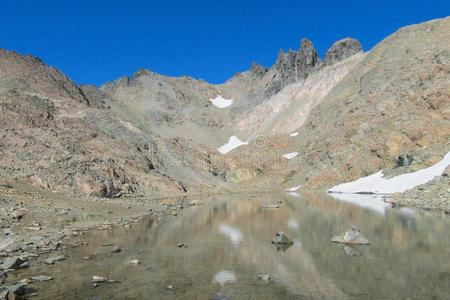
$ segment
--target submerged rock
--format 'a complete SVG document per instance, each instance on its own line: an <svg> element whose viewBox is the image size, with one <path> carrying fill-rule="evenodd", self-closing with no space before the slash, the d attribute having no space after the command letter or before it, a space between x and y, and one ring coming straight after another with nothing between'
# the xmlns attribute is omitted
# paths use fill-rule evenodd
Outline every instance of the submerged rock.
<svg viewBox="0 0 450 300"><path fill-rule="evenodd" d="M293 241L289 238L281 231L280 231L276 233L276 237L272 240L272 243L278 245L292 245L293 243Z"/></svg>
<svg viewBox="0 0 450 300"><path fill-rule="evenodd" d="M261 209L276 209L280 207L279 204L263 204L262 206L261 204Z"/></svg>
<svg viewBox="0 0 450 300"><path fill-rule="evenodd" d="M270 276L267 274L260 274L259 276L258 274L258 279L266 281L270 280Z"/></svg>
<svg viewBox="0 0 450 300"><path fill-rule="evenodd" d="M333 236L331 240L332 242L339 243L355 245L367 245L371 243L361 234L359 230L356 226L352 226L351 229L346 232L339 235Z"/></svg>

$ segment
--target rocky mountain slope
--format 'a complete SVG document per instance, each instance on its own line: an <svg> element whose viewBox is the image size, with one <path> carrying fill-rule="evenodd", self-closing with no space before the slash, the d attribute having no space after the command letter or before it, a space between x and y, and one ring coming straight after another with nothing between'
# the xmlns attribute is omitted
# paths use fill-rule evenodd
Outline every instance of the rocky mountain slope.
<svg viewBox="0 0 450 300"><path fill-rule="evenodd" d="M306 189L322 189L385 169L390 174L412 171L433 164L449 151L449 113L450 83L449 79L450 17L403 28L384 40L366 54L357 40L346 38L333 44L322 61L310 41L303 38L298 51L280 52L274 65L270 69L253 62L249 71L237 74L223 84L215 85L188 77L171 78L143 69L97 88L93 86L77 85L55 68L46 66L37 58L0 49L0 173L2 177L26 181L45 189L68 193L115 197L123 195L161 195L210 191L229 191L241 189L284 188L301 185ZM216 150L227 143L232 135L243 141L242 146L224 155ZM218 108L211 99L223 99L227 105Z"/></svg>

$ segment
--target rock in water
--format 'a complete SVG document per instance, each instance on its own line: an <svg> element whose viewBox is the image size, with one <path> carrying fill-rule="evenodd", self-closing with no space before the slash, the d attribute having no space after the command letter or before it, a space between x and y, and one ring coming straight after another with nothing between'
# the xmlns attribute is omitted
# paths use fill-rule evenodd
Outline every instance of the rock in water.
<svg viewBox="0 0 450 300"><path fill-rule="evenodd" d="M289 238L281 231L280 231L276 233L276 237L272 240L272 243L278 245L278 244L289 245L293 244L293 241Z"/></svg>
<svg viewBox="0 0 450 300"><path fill-rule="evenodd" d="M267 274L260 274L259 276L258 274L258 279L266 281L270 280L270 276Z"/></svg>
<svg viewBox="0 0 450 300"><path fill-rule="evenodd" d="M92 282L95 283L99 283L106 282L107 280L107 278L98 276L93 276L92 278Z"/></svg>
<svg viewBox="0 0 450 300"><path fill-rule="evenodd" d="M331 240L333 242L346 244L357 245L367 245L371 243L361 234L359 230L356 226L352 226L351 229L346 232L336 236L333 236Z"/></svg>

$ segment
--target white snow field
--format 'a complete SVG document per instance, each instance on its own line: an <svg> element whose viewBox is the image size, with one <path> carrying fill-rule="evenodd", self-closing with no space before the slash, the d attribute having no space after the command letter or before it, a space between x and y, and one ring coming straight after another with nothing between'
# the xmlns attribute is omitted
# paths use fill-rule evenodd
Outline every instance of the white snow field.
<svg viewBox="0 0 450 300"><path fill-rule="evenodd" d="M297 190L302 186L300 185L290 188L286 189L286 191L291 192L293 192Z"/></svg>
<svg viewBox="0 0 450 300"><path fill-rule="evenodd" d="M369 176L361 178L355 181L341 184L330 189L329 192L340 193L362 193L385 194L393 194L399 192L403 192L412 189L417 186L426 183L436 177L441 175L444 170L450 165L450 152L448 152L441 161L430 167L414 172L404 174L390 178L384 178L383 171L382 170Z"/></svg>
<svg viewBox="0 0 450 300"><path fill-rule="evenodd" d="M298 154L298 152L291 152L293 153L288 153L283 155L284 158L288 159L288 160L293 158L297 156Z"/></svg>
<svg viewBox="0 0 450 300"><path fill-rule="evenodd" d="M235 136L231 136L229 139L228 143L222 146L217 149L221 154L225 154L234 149L240 146L249 144L247 143L249 142L243 142L240 140Z"/></svg>
<svg viewBox="0 0 450 300"><path fill-rule="evenodd" d="M215 98L210 100L216 107L221 108L225 108L233 104L234 100L235 99L226 99L219 95Z"/></svg>

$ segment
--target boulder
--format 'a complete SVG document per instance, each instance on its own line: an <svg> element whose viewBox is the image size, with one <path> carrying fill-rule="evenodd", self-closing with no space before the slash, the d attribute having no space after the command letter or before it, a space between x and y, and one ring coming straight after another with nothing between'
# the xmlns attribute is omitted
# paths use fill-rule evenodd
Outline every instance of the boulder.
<svg viewBox="0 0 450 300"><path fill-rule="evenodd" d="M272 243L276 245L292 245L293 243L293 241L289 238L281 231L280 231L276 233L276 237L272 240Z"/></svg>
<svg viewBox="0 0 450 300"><path fill-rule="evenodd" d="M19 257L15 256L13 257L9 257L4 260L2 266L1 264L1 268L5 270L10 269L16 269L26 262Z"/></svg>
<svg viewBox="0 0 450 300"><path fill-rule="evenodd" d="M332 237L331 241L336 243L340 243L354 245L367 245L371 243L361 234L359 230L356 226L352 226L351 229L344 233Z"/></svg>

